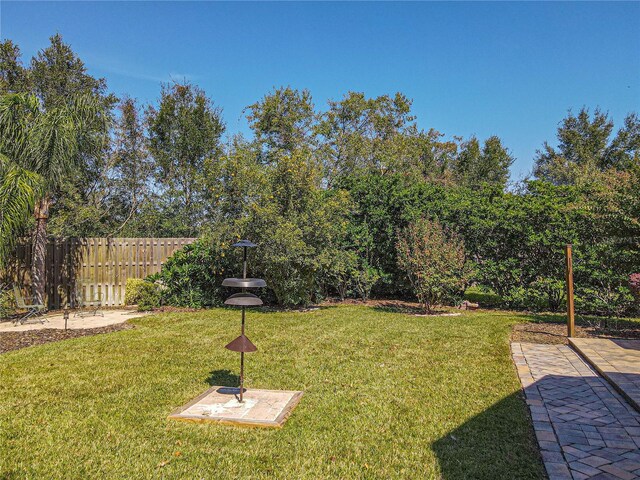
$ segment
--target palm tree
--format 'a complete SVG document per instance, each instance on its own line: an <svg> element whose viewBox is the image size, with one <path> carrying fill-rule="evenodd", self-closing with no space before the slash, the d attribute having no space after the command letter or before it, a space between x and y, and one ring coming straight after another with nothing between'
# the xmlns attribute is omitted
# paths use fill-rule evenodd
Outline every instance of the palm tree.
<svg viewBox="0 0 640 480"><path fill-rule="evenodd" d="M0 97L0 154L4 156L0 162L0 205L9 207L0 219L0 230L3 234L0 243L0 250L11 248L14 235L4 233L13 232L26 224L32 212L35 216L35 226L33 237L32 287L38 300L43 302L45 290L45 263L49 210L59 193L63 180L74 173L82 164L82 156L99 153L107 137L109 115L103 103L91 96L79 96L45 110L38 98L30 94L7 94Z"/></svg>
<svg viewBox="0 0 640 480"><path fill-rule="evenodd" d="M0 153L0 268L6 266L10 253L15 245L16 237L23 231L27 224L29 215L33 209L43 183L42 177L38 174L22 168Z"/></svg>

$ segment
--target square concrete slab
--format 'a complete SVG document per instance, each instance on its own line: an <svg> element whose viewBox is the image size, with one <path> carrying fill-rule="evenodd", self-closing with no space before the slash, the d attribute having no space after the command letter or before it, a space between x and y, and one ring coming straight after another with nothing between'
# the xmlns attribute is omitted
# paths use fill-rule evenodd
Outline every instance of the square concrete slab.
<svg viewBox="0 0 640 480"><path fill-rule="evenodd" d="M242 403L238 402L239 389L230 387L214 386L196 398L172 413L168 418L178 420L200 422L215 422L232 425L266 427L273 427L278 428L282 426L303 395L303 391L264 390L256 389L245 389Z"/></svg>

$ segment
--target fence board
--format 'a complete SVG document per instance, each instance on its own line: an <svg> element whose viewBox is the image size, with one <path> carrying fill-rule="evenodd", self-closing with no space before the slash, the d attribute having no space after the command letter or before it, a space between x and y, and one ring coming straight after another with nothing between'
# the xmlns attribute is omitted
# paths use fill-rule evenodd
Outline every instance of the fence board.
<svg viewBox="0 0 640 480"><path fill-rule="evenodd" d="M69 238L67 239L51 239L47 245L46 270L46 301L49 308L61 308L67 305L73 306L75 288L82 288L83 294L88 298L101 293L104 306L120 306L124 304L126 282L128 278L142 278L158 272L169 257L185 246L194 242L196 238ZM17 261L13 280L24 287L30 287L30 271L32 258L31 245L19 245L17 249Z"/></svg>

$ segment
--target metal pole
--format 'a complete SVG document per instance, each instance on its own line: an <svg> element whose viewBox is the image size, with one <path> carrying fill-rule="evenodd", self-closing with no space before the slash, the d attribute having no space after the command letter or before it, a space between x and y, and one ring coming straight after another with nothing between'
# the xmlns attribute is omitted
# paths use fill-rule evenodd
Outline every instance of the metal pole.
<svg viewBox="0 0 640 480"><path fill-rule="evenodd" d="M573 272L572 257L572 244L567 244L565 248L566 258L566 277L567 299L567 331L568 337L575 337L575 321L574 298Z"/></svg>
<svg viewBox="0 0 640 480"><path fill-rule="evenodd" d="M242 403L243 401L243 394L244 372L244 352L241 352L240 379L240 397L239 402ZM242 315L241 334L244 335L245 331L245 308L243 305L242 310Z"/></svg>
<svg viewBox="0 0 640 480"><path fill-rule="evenodd" d="M241 358L240 381L240 403L244 402L243 401L244 367L244 352L241 352ZM243 279L247 279L247 247L243 247ZM243 305L242 312L241 335L244 335L245 331L245 308ZM247 290L243 287L242 291L244 292Z"/></svg>
<svg viewBox="0 0 640 480"><path fill-rule="evenodd" d="M243 278L246 279L247 277L247 247L244 247L243 250L244 250L243 255Z"/></svg>

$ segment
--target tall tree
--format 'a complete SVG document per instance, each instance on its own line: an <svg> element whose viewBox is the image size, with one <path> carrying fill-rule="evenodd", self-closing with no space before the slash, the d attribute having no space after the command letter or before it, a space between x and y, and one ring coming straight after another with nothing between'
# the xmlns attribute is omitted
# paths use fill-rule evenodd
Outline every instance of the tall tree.
<svg viewBox="0 0 640 480"><path fill-rule="evenodd" d="M149 188L150 178L153 168L153 164L148 151L146 138L143 123L137 103L134 99L126 98L118 105L119 116L115 124L110 164L112 169L111 177L112 195L118 207L116 214L118 224L112 234L122 231L130 221L139 213L149 198Z"/></svg>
<svg viewBox="0 0 640 480"><path fill-rule="evenodd" d="M260 101L247 107L248 112L247 119L256 136L257 141L271 150L284 150L290 152L298 148L312 144L314 136L313 127L317 117L311 95L308 90L295 90L288 86L279 88L268 94Z"/></svg>
<svg viewBox="0 0 640 480"><path fill-rule="evenodd" d="M546 142L536 155L534 173L538 178L547 180L557 185L568 185L578 183L583 179L587 179L595 173L604 171L611 168L618 170L627 170L640 161L640 120L636 114L630 114L625 118L624 125L616 134L612 140L611 136L615 125L608 115L597 108L591 116L588 109L584 108L576 115L571 113L562 121L557 131L558 147L554 148Z"/></svg>
<svg viewBox="0 0 640 480"><path fill-rule="evenodd" d="M225 129L221 116L221 110L217 108L201 89L188 83L177 83L163 86L158 107L151 106L147 109L146 116L149 139L149 149L157 164L157 182L164 188L176 221L176 234L193 235L197 233L205 213L197 208L203 204L204 168L207 160L218 157L221 149L220 138Z"/></svg>
<svg viewBox="0 0 640 480"><path fill-rule="evenodd" d="M511 154L502 144L501 140L496 136L492 136L487 139L481 150L479 140L475 136L461 145L461 149L452 165L454 176L459 183L469 186L475 186L485 183L504 186L508 180L510 167L514 160Z"/></svg>
<svg viewBox="0 0 640 480"><path fill-rule="evenodd" d="M28 71L23 65L21 59L21 55L19 47L10 40L7 40L0 43L0 94L9 93L16 93L28 90Z"/></svg>
<svg viewBox="0 0 640 480"><path fill-rule="evenodd" d="M21 168L39 175L43 183L40 193L35 199L34 211L36 223L33 242L32 286L35 294L41 302L44 298L45 286L45 264L48 220L51 205L55 202L61 183L79 169L83 153L92 154L103 147L109 118L103 104L96 101L94 97L78 96L72 102L45 109L36 96L25 94L5 94L0 99L0 152Z"/></svg>
<svg viewBox="0 0 640 480"><path fill-rule="evenodd" d="M316 129L322 140L321 152L329 186L344 178L354 174L374 171L382 174L400 172L413 179L441 177L452 151L453 144L440 142L441 134L434 130L426 132L418 129L411 111L411 100L402 94L397 92L394 96L385 95L374 98L367 98L363 93L349 92L341 101L329 101L329 109L323 116Z"/></svg>
<svg viewBox="0 0 640 480"><path fill-rule="evenodd" d="M33 57L26 68L21 64L19 48L9 40L0 45L0 77L4 79L4 92L30 93L39 99L40 109L44 111L65 106L73 109L79 97L90 98L90 103L102 103L105 111L110 110L117 99L107 92L105 79L96 79L89 74L83 62L63 40L60 35L55 35L50 38L50 44ZM108 170L107 142L104 142L102 149L85 150L78 153L77 166L73 175L65 176L57 186L55 192L50 192L54 200L51 204L51 221L48 225L48 232L59 235L81 235L102 234L106 232L102 224L110 213L104 201L108 196L106 181Z"/></svg>
<svg viewBox="0 0 640 480"><path fill-rule="evenodd" d="M73 101L78 95L91 96L104 102L106 106L111 107L116 103L117 99L114 95L108 94L106 80L102 78L97 79L87 73L86 65L76 54L69 45L64 42L60 33L50 37L50 44L47 48L39 51L31 61L29 76L30 76L32 92L39 98L44 108Z"/></svg>

